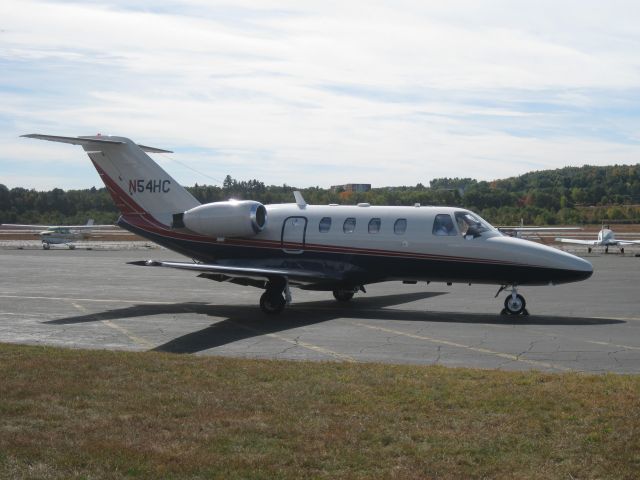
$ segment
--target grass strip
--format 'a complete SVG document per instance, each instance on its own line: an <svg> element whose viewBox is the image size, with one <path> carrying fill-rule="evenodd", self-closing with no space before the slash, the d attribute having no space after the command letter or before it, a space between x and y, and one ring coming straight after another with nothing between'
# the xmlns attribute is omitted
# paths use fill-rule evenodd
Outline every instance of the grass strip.
<svg viewBox="0 0 640 480"><path fill-rule="evenodd" d="M640 380L639 376L525 373L420 366L252 360L165 354L75 350L0 344L0 478L222 478L226 479L371 478L636 478L640 469Z"/></svg>

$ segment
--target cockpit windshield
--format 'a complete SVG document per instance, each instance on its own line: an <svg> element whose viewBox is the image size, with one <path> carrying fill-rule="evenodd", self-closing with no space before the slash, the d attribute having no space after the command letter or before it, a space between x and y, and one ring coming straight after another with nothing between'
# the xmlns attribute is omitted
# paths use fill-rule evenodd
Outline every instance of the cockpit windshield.
<svg viewBox="0 0 640 480"><path fill-rule="evenodd" d="M459 211L454 213L459 230L464 237L471 236L475 238L480 236L484 232L496 230L490 224L477 215L467 211Z"/></svg>

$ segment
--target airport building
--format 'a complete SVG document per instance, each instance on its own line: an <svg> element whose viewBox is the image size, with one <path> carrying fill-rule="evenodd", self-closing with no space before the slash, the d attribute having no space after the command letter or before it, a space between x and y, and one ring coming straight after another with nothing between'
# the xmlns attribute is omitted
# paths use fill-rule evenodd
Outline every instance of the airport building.
<svg viewBox="0 0 640 480"><path fill-rule="evenodd" d="M340 191L356 193L362 193L367 192L371 190L371 184L367 184L349 183L350 184L339 185L335 185L331 186L331 189L336 192Z"/></svg>

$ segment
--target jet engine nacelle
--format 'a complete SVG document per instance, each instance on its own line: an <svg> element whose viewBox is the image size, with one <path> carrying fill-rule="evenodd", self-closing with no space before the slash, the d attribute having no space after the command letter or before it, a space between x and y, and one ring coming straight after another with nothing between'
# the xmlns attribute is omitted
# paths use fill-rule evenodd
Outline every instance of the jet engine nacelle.
<svg viewBox="0 0 640 480"><path fill-rule="evenodd" d="M267 219L267 212L265 206L258 202L247 200L242 201L230 200L228 201L210 203L198 206L174 216L174 227L185 227L197 233L214 237L243 237L256 235L265 227Z"/></svg>

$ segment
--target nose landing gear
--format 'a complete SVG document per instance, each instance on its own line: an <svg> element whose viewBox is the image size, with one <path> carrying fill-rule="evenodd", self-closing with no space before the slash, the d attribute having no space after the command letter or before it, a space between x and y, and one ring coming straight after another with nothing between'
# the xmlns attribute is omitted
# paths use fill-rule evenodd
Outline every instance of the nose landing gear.
<svg viewBox="0 0 640 480"><path fill-rule="evenodd" d="M505 298L503 311L501 311L501 315L530 315L526 309L526 302L523 296L517 293L517 288L515 284L511 288L511 293ZM507 284L500 287L500 288L496 294L496 298L500 292L508 288Z"/></svg>

